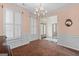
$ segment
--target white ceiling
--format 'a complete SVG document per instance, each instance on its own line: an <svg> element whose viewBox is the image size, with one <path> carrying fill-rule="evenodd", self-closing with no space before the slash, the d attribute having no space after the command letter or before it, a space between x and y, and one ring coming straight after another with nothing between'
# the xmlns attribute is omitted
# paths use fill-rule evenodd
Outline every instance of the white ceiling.
<svg viewBox="0 0 79 59"><path fill-rule="evenodd" d="M48 13L47 14L49 15L56 10L58 10L58 9L63 7L69 5L68 3L42 3L43 7L46 9ZM24 3L24 7L27 8L27 9L33 16L34 12L34 8L37 8L38 7L40 3ZM21 6L23 5L21 4L17 4Z"/></svg>

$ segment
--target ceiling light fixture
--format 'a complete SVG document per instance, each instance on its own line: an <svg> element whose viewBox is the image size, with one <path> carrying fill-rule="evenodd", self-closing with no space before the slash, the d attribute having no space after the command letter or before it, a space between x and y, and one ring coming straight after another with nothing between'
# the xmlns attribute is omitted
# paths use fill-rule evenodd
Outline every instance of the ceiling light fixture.
<svg viewBox="0 0 79 59"><path fill-rule="evenodd" d="M44 10L46 9L42 6L41 2L40 4L36 9L35 7L34 15L36 16L45 17L47 14L47 10Z"/></svg>

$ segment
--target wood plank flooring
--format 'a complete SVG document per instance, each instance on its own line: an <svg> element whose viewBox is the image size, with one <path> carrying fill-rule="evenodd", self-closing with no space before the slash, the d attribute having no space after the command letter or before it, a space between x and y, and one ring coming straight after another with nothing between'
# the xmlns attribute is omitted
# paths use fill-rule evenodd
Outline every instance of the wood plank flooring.
<svg viewBox="0 0 79 59"><path fill-rule="evenodd" d="M12 55L15 56L78 56L79 54L78 55L79 51L76 53L76 52L63 47L56 44L56 43L46 40L37 40L30 42L30 43L23 46L17 47L19 48L12 49Z"/></svg>

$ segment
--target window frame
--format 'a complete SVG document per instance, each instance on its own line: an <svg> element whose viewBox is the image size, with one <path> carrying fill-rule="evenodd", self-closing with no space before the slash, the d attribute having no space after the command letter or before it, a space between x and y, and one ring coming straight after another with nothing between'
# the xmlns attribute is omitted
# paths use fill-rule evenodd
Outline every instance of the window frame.
<svg viewBox="0 0 79 59"><path fill-rule="evenodd" d="M12 11L13 13L13 25L12 23L13 27L13 38L8 39L6 40L11 40L16 38L15 35L14 31L15 33L15 26L18 25L21 27L20 29L21 37L22 35L22 17L21 17L21 24L15 24L15 16L16 12L19 12L21 16L22 16L22 14L21 12L15 9L15 10L12 8L3 8L3 35L7 36L6 35L6 21L5 23L6 19L6 11L7 9ZM10 24L10 23L9 22L9 24Z"/></svg>

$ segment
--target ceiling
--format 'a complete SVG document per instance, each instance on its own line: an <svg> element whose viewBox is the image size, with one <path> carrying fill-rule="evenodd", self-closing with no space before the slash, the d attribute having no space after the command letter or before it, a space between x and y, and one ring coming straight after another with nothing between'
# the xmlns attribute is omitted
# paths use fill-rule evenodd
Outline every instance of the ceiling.
<svg viewBox="0 0 79 59"><path fill-rule="evenodd" d="M47 9L47 15L49 15L53 12L59 9L69 5L68 3L42 3L42 7L43 6L46 11ZM38 7L40 3L22 3L24 4L20 3L18 4L16 4L22 6L26 8L27 8L28 11L33 15L34 14L34 10L36 9L33 9Z"/></svg>

